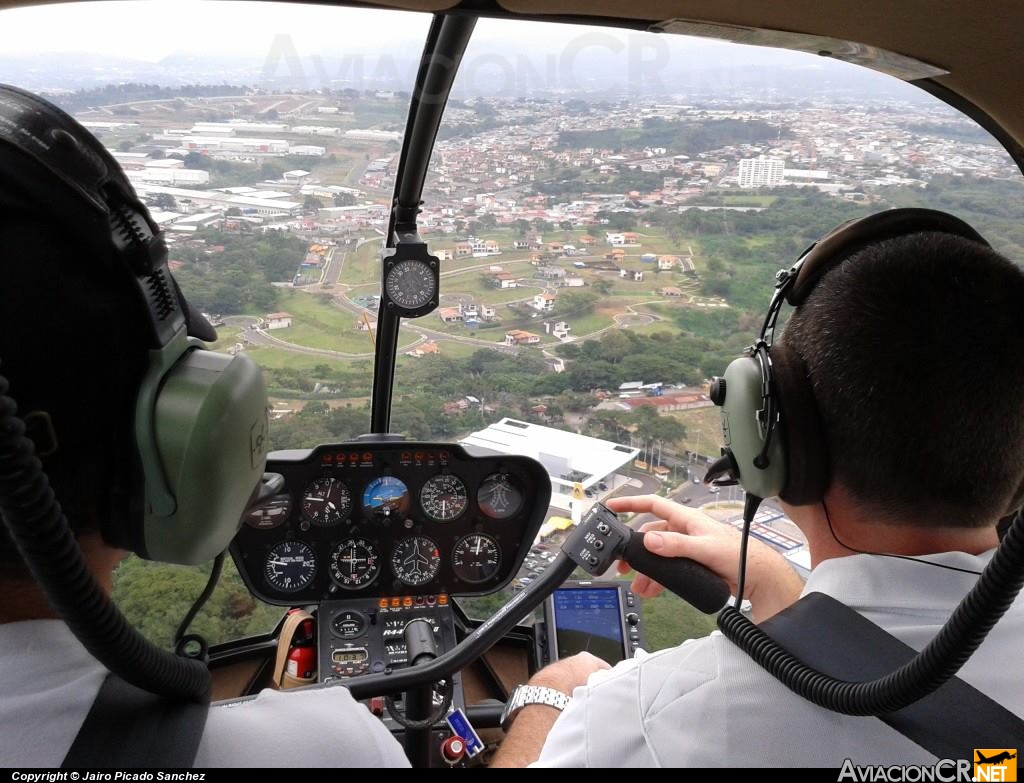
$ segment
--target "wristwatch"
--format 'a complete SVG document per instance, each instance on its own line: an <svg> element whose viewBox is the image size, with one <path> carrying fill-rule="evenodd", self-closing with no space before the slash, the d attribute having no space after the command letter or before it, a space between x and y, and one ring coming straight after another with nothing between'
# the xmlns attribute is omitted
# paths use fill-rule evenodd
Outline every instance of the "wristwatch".
<svg viewBox="0 0 1024 783"><path fill-rule="evenodd" d="M564 710L571 700L569 696L558 690L544 686L526 685L519 685L507 701L500 719L501 729L507 730L517 714L523 707L533 704L543 704L560 711Z"/></svg>

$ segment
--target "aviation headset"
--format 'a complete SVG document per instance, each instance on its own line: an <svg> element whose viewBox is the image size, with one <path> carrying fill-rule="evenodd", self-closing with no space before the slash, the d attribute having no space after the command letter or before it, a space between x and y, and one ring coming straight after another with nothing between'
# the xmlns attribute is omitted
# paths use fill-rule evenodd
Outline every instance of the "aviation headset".
<svg viewBox="0 0 1024 783"><path fill-rule="evenodd" d="M112 155L86 130L62 110L35 95L0 84L0 152L6 152L0 187L25 205L48 205L93 252L117 258L116 274L129 276L148 317L149 360L138 392L135 410L134 440L138 455L134 492L129 493L128 508L100 521L104 540L151 560L191 565L209 560L224 550L238 529L243 512L264 472L267 446L267 398L259 368L247 357L210 352L198 338L213 340L217 336L208 322L188 305L168 270L166 241Z"/></svg>
<svg viewBox="0 0 1024 783"><path fill-rule="evenodd" d="M775 325L783 302L797 308L805 302L820 279L851 256L878 242L923 232L938 232L957 236L990 247L988 243L964 221L943 212L915 207L889 210L844 223L807 249L790 269L777 273L776 286L758 339L744 356L731 362L722 377L712 380L710 399L721 408L725 456L709 470L709 474L730 473L749 494L761 499L776 496L795 506L821 502L830 480L829 455L806 366L801 356L783 344L773 345ZM1014 509L1019 505L1021 490L1017 492Z"/></svg>

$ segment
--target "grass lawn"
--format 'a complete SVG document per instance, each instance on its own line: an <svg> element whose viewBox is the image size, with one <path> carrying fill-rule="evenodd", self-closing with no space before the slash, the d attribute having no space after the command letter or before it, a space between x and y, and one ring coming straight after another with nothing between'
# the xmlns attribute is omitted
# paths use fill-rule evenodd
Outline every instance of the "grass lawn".
<svg viewBox="0 0 1024 783"><path fill-rule="evenodd" d="M614 310L602 309L593 311L582 316L557 316L552 320L565 320L571 327L571 333L574 337L578 338L613 325L612 314Z"/></svg>
<svg viewBox="0 0 1024 783"><path fill-rule="evenodd" d="M683 441L684 449L711 455L717 454L722 441L721 422L721 414L717 407L703 408L671 412L664 414L676 418L686 426L687 434Z"/></svg>
<svg viewBox="0 0 1024 783"><path fill-rule="evenodd" d="M368 354L374 352L369 333L355 329L356 317L331 303L321 301L317 296L294 292L284 292L280 300L282 309L294 316L293 326L275 332L274 336L287 342L307 347L324 349L348 353ZM419 338L413 333L403 330L399 336L399 347L405 346Z"/></svg>
<svg viewBox="0 0 1024 783"><path fill-rule="evenodd" d="M338 279L339 283L352 286L380 282L380 262L379 253L382 245L379 239L362 244L355 252L349 252L344 263L343 269Z"/></svg>

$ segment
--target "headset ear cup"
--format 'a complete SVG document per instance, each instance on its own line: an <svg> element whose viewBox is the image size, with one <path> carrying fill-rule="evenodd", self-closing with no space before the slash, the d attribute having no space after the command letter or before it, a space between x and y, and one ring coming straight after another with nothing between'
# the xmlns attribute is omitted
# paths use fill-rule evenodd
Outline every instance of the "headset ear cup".
<svg viewBox="0 0 1024 783"><path fill-rule="evenodd" d="M828 453L820 418L807 369L802 357L779 344L771 347L773 378L780 414L779 427L785 435L786 481L778 497L792 505L807 505L821 502L830 476Z"/></svg>

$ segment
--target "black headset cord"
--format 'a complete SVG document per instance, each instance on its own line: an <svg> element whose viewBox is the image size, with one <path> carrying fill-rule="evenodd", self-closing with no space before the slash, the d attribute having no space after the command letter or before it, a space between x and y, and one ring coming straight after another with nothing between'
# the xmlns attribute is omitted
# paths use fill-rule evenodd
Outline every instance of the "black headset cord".
<svg viewBox="0 0 1024 783"><path fill-rule="evenodd" d="M177 701L209 702L211 677L205 663L171 654L155 646L133 628L99 585L87 566L68 523L37 457L33 442L25 436L25 424L17 415L17 404L8 394L9 382L0 374L0 516L21 556L49 601L86 649L109 670L126 681L152 693Z"/></svg>

